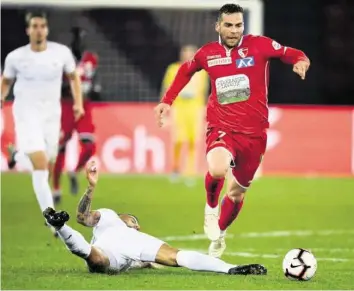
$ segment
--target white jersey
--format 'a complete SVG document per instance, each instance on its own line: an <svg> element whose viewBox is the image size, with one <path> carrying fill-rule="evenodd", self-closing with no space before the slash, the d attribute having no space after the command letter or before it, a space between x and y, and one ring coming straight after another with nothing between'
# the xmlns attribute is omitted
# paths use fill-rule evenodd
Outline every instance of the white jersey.
<svg viewBox="0 0 354 291"><path fill-rule="evenodd" d="M73 73L76 68L75 60L69 48L61 44L53 42L47 42L47 46L46 50L40 52L36 52L32 50L29 44L15 50L8 54L5 60L5 64L3 76L9 79L16 79L14 87L14 95L15 97L14 106L33 106L42 107L39 109L50 108L60 106L61 90L63 76L63 72L68 73Z"/></svg>
<svg viewBox="0 0 354 291"><path fill-rule="evenodd" d="M114 271L124 271L139 264L141 261L154 262L157 253L161 246L164 242L151 236L128 227L126 225L113 210L107 209L99 209L100 215L100 220L93 230L93 237L91 241L92 245L102 250L109 259L110 263L110 269Z"/></svg>
<svg viewBox="0 0 354 291"><path fill-rule="evenodd" d="M12 108L14 118L16 137L16 145L19 150L27 154L39 151L45 151L50 160L55 160L58 150L60 131L61 106L60 102L63 73L73 73L76 68L74 57L68 47L54 42L47 42L47 49L41 52L36 52L31 49L30 45L23 46L9 53L6 58L3 76L8 79L15 79L14 92L15 99Z"/></svg>

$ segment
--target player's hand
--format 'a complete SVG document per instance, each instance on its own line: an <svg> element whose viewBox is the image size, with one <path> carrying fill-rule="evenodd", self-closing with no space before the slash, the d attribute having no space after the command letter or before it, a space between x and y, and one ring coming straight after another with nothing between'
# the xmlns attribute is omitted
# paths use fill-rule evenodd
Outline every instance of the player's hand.
<svg viewBox="0 0 354 291"><path fill-rule="evenodd" d="M74 114L75 118L75 121L79 120L84 114L85 113L84 110L83 106L77 105L75 104L73 107Z"/></svg>
<svg viewBox="0 0 354 291"><path fill-rule="evenodd" d="M306 75L307 70L308 71L310 64L308 61L298 61L293 67L293 71L300 76L302 80L304 80Z"/></svg>
<svg viewBox="0 0 354 291"><path fill-rule="evenodd" d="M90 186L95 187L98 181L98 170L95 162L93 161L91 161L87 163L86 168L86 177L90 185Z"/></svg>
<svg viewBox="0 0 354 291"><path fill-rule="evenodd" d="M155 114L155 115L157 122L158 126L161 127L164 125L164 121L167 115L171 108L172 107L168 104L164 103L160 103L154 108Z"/></svg>

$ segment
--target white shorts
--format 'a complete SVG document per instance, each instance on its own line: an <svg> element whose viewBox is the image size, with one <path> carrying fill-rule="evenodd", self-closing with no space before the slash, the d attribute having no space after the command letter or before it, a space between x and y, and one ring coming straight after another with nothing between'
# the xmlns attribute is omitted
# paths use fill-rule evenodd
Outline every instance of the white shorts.
<svg viewBox="0 0 354 291"><path fill-rule="evenodd" d="M130 268L134 262L154 262L158 252L161 247L165 242L147 234L136 231L130 228L129 230L119 234L119 238L114 238L109 235L101 237L92 245L102 250L109 259L110 263L110 270L124 271Z"/></svg>
<svg viewBox="0 0 354 291"><path fill-rule="evenodd" d="M145 233L141 232L136 232L132 238L128 237L126 248L122 249L122 255L126 257L134 260L138 260L148 262L154 262L158 252L161 246L166 243L159 239Z"/></svg>
<svg viewBox="0 0 354 291"><path fill-rule="evenodd" d="M14 109L13 112L15 127L16 141L17 149L27 154L42 151L46 153L49 160L55 160L57 154L60 135L60 128L61 124L60 115L56 113L51 115L47 112L38 114L30 110L22 110Z"/></svg>

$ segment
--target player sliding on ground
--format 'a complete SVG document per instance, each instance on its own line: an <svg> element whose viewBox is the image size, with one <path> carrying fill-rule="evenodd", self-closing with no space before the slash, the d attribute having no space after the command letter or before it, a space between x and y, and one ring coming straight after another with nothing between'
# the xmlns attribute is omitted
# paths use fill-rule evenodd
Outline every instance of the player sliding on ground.
<svg viewBox="0 0 354 291"><path fill-rule="evenodd" d="M206 271L236 275L262 275L267 273L266 267L258 264L244 265L237 266L207 255L193 251L185 251L179 250L154 237L139 231L139 224L134 216L125 214L119 215L111 209L105 209L91 210L91 204L94 190L98 180L98 173L94 162L89 162L86 169L86 174L89 185L85 193L81 199L77 209L77 221L82 224L88 227L93 227L93 237L90 245L83 236L78 232L65 224L69 219L69 215L64 211L60 212L56 212L51 208L46 209L43 214L49 224L55 227L60 237L70 251L85 260L91 272L106 273L116 273L128 270L133 268L154 267L154 263L175 267L179 266L198 271Z"/></svg>
<svg viewBox="0 0 354 291"><path fill-rule="evenodd" d="M171 86L155 109L158 124L162 126L164 118L179 93L189 81L195 72L205 69L210 78L212 88L207 107L206 157L208 165L208 171L205 178L206 199L204 230L211 242L209 249L209 254L216 257L220 257L226 248L225 239L226 230L237 217L242 208L245 195L261 162L266 149L267 137L266 130L269 126L267 100L268 91L269 61L273 58L277 58L286 63L293 65L293 71L304 79L311 62L302 51L290 47L286 47L267 37L251 35L243 35L244 29L243 8L235 4L226 4L220 8L215 28L219 36L219 41L206 44L198 50L192 61L185 62L180 68ZM219 218L219 197L224 184L225 177L230 172L230 178L227 187L227 193L223 199Z"/></svg>

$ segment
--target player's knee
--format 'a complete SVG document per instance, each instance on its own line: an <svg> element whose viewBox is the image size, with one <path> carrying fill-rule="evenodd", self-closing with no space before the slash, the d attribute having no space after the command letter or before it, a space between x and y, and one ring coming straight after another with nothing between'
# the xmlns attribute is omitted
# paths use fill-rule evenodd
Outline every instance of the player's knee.
<svg viewBox="0 0 354 291"><path fill-rule="evenodd" d="M245 195L246 189L241 187L242 186L237 186L239 187L234 187L230 190L228 191L227 195L230 199L231 200L235 203L237 203L243 201Z"/></svg>
<svg viewBox="0 0 354 291"><path fill-rule="evenodd" d="M167 266L175 267L178 266L177 260L177 256L178 250L166 244L163 244L159 250L156 256L155 261L157 263Z"/></svg>
<svg viewBox="0 0 354 291"><path fill-rule="evenodd" d="M94 154L96 149L96 144L93 138L80 138L80 141L85 148L92 154Z"/></svg>
<svg viewBox="0 0 354 291"><path fill-rule="evenodd" d="M214 178L221 178L225 177L227 173L229 168L229 164L225 161L220 160L218 161L213 161L208 163L208 170L210 175Z"/></svg>
<svg viewBox="0 0 354 291"><path fill-rule="evenodd" d="M218 178L222 178L226 176L228 169L228 168L222 165L212 165L214 166L209 166L209 172L212 177L217 179Z"/></svg>
<svg viewBox="0 0 354 291"><path fill-rule="evenodd" d="M32 163L34 171L35 170L47 170L48 168L48 160L45 152L43 151L38 151L40 152L35 152L28 155Z"/></svg>
<svg viewBox="0 0 354 291"><path fill-rule="evenodd" d="M212 150L207 154L208 170L211 176L215 178L221 178L225 177L229 169L230 165L231 158L229 152L223 148L216 148Z"/></svg>

